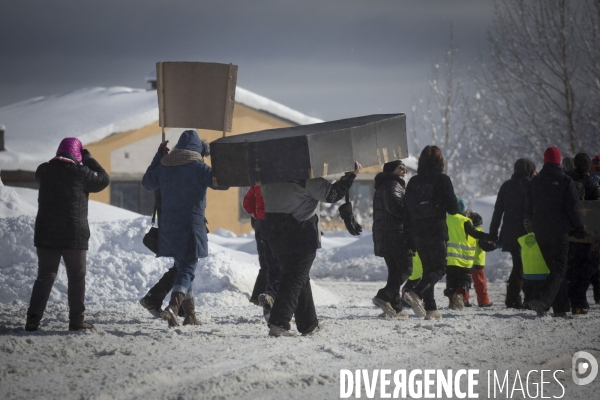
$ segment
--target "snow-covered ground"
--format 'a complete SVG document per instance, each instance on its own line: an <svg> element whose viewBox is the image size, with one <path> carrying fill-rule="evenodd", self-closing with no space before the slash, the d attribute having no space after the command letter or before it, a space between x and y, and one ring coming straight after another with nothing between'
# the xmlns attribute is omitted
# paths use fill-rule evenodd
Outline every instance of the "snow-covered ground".
<svg viewBox="0 0 600 400"><path fill-rule="evenodd" d="M435 289L443 320L432 322L416 318L411 311L408 320L381 319L371 300L388 273L382 259L372 256L372 237L367 230L357 239L344 233L326 234L311 273L318 315L325 324L323 331L311 337L270 338L260 308L247 302L258 268L256 249L252 235L238 237L221 229L209 235L209 256L200 263L194 285L201 326L169 329L164 321L153 318L136 302L173 262L153 257L140 241L150 225L150 218L90 201L90 224L92 235L88 257L86 319L97 327L92 331L69 333L65 269L59 272L40 331L29 333L23 329L31 289L38 263L32 238L37 204L37 191L0 186L0 399L155 399L256 398L326 399L340 397L340 370L375 369L405 370L428 369L479 369L479 398L488 398L487 371L494 371L503 378L507 370L513 396L498 393L496 398L530 398L544 380L544 396L556 396L568 399L591 399L598 395L600 377L587 386L575 386L571 377L571 358L576 351L584 350L600 358L600 306L593 305L588 315L568 319L536 318L532 312L506 310L503 306L504 281L510 263L499 251L489 254L487 270L492 308L482 309L474 307L461 312L448 310L441 283ZM539 370L552 370L541 378ZM381 397L378 385L375 398Z"/></svg>

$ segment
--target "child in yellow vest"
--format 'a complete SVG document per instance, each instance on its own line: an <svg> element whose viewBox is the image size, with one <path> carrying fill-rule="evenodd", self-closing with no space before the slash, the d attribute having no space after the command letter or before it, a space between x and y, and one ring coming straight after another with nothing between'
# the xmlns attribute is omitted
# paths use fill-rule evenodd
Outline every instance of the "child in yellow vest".
<svg viewBox="0 0 600 400"><path fill-rule="evenodd" d="M449 308L457 310L464 310L464 297L470 288L472 279L470 270L473 265L476 248L476 242L478 239L489 240L489 235L483 231L475 229L471 220L465 216L466 212L466 205L463 200L458 199L459 209L459 213L452 215L447 215L446 220L448 231L449 240L447 244L447 265L446 288L443 293L450 299Z"/></svg>

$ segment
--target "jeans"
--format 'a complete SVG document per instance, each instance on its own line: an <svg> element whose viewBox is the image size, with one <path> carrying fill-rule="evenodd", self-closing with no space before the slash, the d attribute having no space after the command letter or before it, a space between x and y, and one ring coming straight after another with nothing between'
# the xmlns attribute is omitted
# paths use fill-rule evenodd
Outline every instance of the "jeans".
<svg viewBox="0 0 600 400"><path fill-rule="evenodd" d="M84 304L85 294L86 256L87 250L81 249L55 249L37 248L38 260L38 276L34 283L31 295L30 304L27 313L28 318L34 318L39 322L42 318L57 274L61 258L62 257L64 261L66 269L68 282L68 291L69 319L71 324L77 324L83 322L85 308Z"/></svg>
<svg viewBox="0 0 600 400"><path fill-rule="evenodd" d="M175 292L181 292L185 294L185 299L189 299L193 297L192 289L192 285L195 275L195 271L197 266L198 260L191 261L184 259L175 258L175 266L177 269L177 275L176 275L172 291Z"/></svg>
<svg viewBox="0 0 600 400"><path fill-rule="evenodd" d="M288 330L291 329L290 322L293 315L295 315L295 321L299 332L304 333L309 333L317 327L318 322L310 284L309 272L316 255L316 250L307 253L286 255L278 257L281 262L281 283L270 316L269 323Z"/></svg>
<svg viewBox="0 0 600 400"><path fill-rule="evenodd" d="M390 303L394 309L398 312L402 311L402 302L400 293L400 289L402 285L412 273L412 256L400 249L392 249L398 251L393 251L384 257L388 270L388 277L386 285L381 289L378 292L376 296L381 299Z"/></svg>

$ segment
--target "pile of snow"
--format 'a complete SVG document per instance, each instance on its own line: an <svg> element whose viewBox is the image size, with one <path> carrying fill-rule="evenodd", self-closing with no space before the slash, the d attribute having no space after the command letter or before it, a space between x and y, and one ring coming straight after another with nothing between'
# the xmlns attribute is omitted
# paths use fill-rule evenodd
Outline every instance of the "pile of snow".
<svg viewBox="0 0 600 400"><path fill-rule="evenodd" d="M142 243L143 237L150 227L150 218L91 200L89 217L91 234L87 256L86 302L90 304L118 301L136 301L148 291L173 264L172 258L156 258ZM37 211L37 190L0 186L0 303L28 302L37 271L37 257L33 241L35 218ZM213 305L230 306L247 304L259 269L255 245L253 238L233 238L209 233L209 256L199 262L193 287L199 305ZM67 291L66 273L61 267L50 297L50 301L66 301ZM330 291L313 284L313 292L317 304L335 304L338 297ZM233 248L245 245L255 253L238 251Z"/></svg>

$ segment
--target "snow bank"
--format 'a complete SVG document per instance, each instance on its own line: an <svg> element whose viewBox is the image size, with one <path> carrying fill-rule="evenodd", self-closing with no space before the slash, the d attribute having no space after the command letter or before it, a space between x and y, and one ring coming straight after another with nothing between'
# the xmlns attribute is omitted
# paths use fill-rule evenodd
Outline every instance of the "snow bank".
<svg viewBox="0 0 600 400"><path fill-rule="evenodd" d="M86 302L90 304L118 301L136 301L146 293L173 264L172 258L157 258L146 249L142 242L143 237L150 227L150 219L112 206L90 201L90 225L91 235L87 257L87 275ZM37 190L0 186L0 303L28 302L37 271L37 257L33 241L36 207L30 204L33 198L37 199ZM259 269L253 238L230 238L209 234L209 256L199 262L193 287L198 305L221 306L246 305ZM66 301L67 291L67 280L64 268L59 268L59 273L50 297L50 301ZM331 292L312 284L316 304L335 304L338 297ZM223 244L232 247L245 245L254 249L254 254L239 251L218 244L221 238ZM22 192L29 201L24 200L17 192Z"/></svg>

